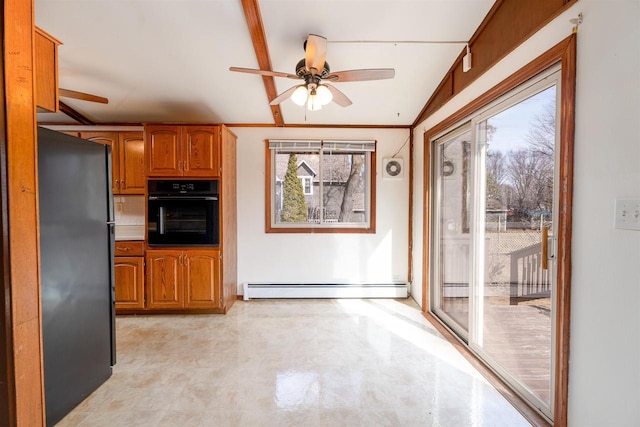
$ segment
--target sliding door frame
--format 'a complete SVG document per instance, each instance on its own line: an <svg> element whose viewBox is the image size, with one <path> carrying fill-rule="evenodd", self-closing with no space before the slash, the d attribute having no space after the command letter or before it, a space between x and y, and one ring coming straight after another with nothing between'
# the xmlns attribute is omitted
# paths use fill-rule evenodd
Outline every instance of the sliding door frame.
<svg viewBox="0 0 640 427"><path fill-rule="evenodd" d="M433 322L440 322L431 314L430 285L429 280L431 256L430 249L431 176L431 142L434 138L518 86L557 63L561 65L560 106L560 132L558 184L559 189L558 206L556 293L555 355L553 355L556 369L554 382L553 423L556 427L567 426L568 377L570 326L571 266L572 197L573 193L573 159L575 128L576 35L572 34L540 56L470 103L424 133L424 173L423 248L423 296L422 307L426 317ZM509 400L534 423L544 425L544 419L535 416L531 409L524 407L524 401L518 398L513 398L513 394L506 393ZM494 381L498 378L487 369L485 375ZM452 341L457 339L453 334L447 334ZM480 359L469 354L464 354L478 361Z"/></svg>

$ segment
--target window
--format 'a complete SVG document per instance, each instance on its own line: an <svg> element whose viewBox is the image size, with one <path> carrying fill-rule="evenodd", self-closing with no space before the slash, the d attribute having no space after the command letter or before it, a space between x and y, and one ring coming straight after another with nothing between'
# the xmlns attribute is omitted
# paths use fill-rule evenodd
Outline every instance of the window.
<svg viewBox="0 0 640 427"><path fill-rule="evenodd" d="M267 232L375 232L374 198L375 178L375 141L340 141L318 140L305 141L283 140L269 140L266 147L267 171L267 181L266 226Z"/></svg>
<svg viewBox="0 0 640 427"><path fill-rule="evenodd" d="M300 176L298 177L301 181L304 195L313 195L312 177L308 177Z"/></svg>

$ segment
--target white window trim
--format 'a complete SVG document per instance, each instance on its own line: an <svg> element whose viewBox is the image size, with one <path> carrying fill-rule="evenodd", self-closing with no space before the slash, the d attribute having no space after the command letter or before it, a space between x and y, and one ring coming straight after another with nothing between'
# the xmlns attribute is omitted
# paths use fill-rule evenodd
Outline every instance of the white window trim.
<svg viewBox="0 0 640 427"><path fill-rule="evenodd" d="M373 230L371 216L373 207L371 203L372 197L372 181L377 177L370 172L373 165L371 153L376 153L376 140L350 140L346 141L338 140L267 140L271 158L270 185L272 190L270 203L271 221L270 225L272 229L344 229ZM276 165L275 158L276 153L317 153L320 157L319 163L322 164L324 154L337 153L365 153L365 159L366 180L365 187L365 222L324 222L322 200L320 208L320 218L318 223L313 222L297 223L284 223L276 221L276 199L275 184L277 179L275 169ZM320 166L318 174L319 180L318 193L323 195L323 177L322 166Z"/></svg>

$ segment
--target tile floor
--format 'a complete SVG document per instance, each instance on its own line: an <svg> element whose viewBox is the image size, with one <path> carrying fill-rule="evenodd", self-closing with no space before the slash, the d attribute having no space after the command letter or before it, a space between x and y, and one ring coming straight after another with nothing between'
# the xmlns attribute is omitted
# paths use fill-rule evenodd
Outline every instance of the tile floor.
<svg viewBox="0 0 640 427"><path fill-rule="evenodd" d="M110 379L60 422L58 426L445 426L529 426L528 422L425 320L413 300L347 299L343 300L266 300L238 301L227 315L120 316L117 320L117 342L118 362Z"/></svg>

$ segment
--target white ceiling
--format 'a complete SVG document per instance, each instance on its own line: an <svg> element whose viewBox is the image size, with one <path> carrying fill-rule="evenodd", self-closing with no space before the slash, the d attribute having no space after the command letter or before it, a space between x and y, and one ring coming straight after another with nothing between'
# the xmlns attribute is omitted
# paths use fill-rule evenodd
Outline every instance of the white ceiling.
<svg viewBox="0 0 640 427"><path fill-rule="evenodd" d="M36 25L63 42L59 49L59 87L108 97L109 105L63 98L63 102L97 123L180 122L274 124L262 78L257 75L229 72L229 66L259 68L240 0L35 0ZM320 111L310 112L286 99L281 105L284 123L293 124L411 125L464 46L460 44L407 43L419 41L468 41L493 5L494 0L393 0L389 1L341 0L260 0L260 7L273 70L295 74L295 64L304 57L303 43L310 32L328 38L327 60L333 71L366 68L394 68L397 74L393 80L334 83L354 104L345 108L332 103ZM38 114L39 122L74 122L64 114ZM293 79L275 78L278 94L298 83ZM399 43L372 43L375 41L395 41ZM342 43L346 41L362 41L366 43Z"/></svg>

